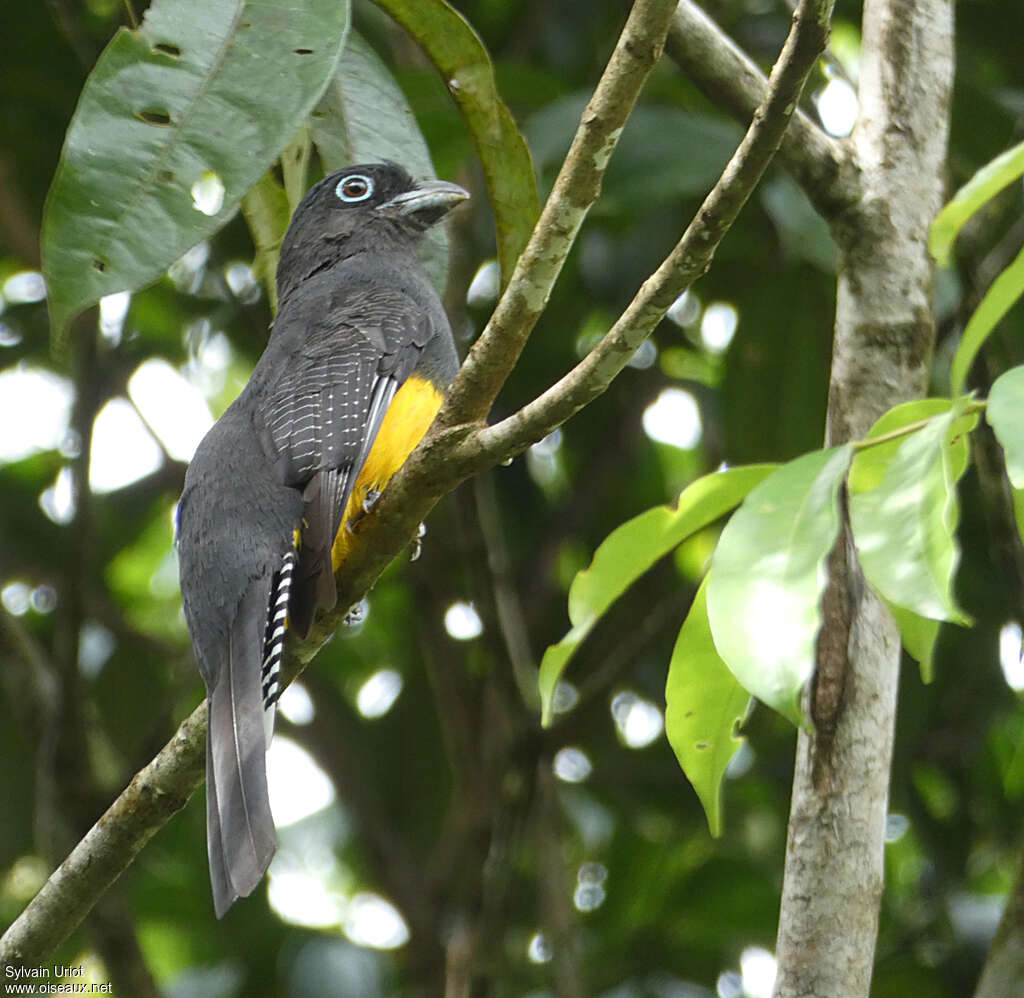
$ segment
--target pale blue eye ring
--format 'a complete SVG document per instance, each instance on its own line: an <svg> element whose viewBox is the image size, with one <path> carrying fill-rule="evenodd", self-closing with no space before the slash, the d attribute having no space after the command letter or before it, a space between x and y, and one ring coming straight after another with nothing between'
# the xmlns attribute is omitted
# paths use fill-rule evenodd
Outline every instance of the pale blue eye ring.
<svg viewBox="0 0 1024 998"><path fill-rule="evenodd" d="M374 185L371 178L362 174L350 174L340 180L335 189L336 194L344 203L356 203L364 201L370 198L374 191Z"/></svg>

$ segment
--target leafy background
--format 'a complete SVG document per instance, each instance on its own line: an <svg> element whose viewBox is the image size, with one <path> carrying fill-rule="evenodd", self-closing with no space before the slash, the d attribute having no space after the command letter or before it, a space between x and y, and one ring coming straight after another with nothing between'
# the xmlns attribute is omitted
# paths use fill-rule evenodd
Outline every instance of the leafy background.
<svg viewBox="0 0 1024 998"><path fill-rule="evenodd" d="M325 647L305 682L317 708L314 723L284 728L320 762L338 790L335 804L282 831L283 851L318 856L337 897L376 892L402 907L414 939L396 951L360 946L338 926L315 930L281 917L262 890L217 924L209 901L201 794L155 838L120 884L145 960L162 992L183 995L407 994L437 977L440 950L423 923L451 936L468 923L484 934L496 996L552 993L560 968L530 941L564 920L584 993L624 996L708 995L737 983L743 952L774 943L794 740L792 727L767 709L755 708L725 786L722 837L709 838L706 818L663 735L641 749L628 745L630 711L663 710L667 662L714 537L701 533L636 584L580 648L566 674L577 702L542 733L537 703L515 689L498 624L500 600L517 593L533 658L565 633L568 584L611 530L723 462L782 461L821 445L834 291L830 238L792 183L775 169L727 238L682 324L666 321L610 391L543 446L461 490L434 513L421 560L395 566L373 592L366 622ZM44 873L201 698L174 585L169 517L185 465L165 454L158 471L92 501L86 527L57 525L39 507L69 456L49 449L0 466L0 588L6 596L0 707L0 922L14 918ZM980 434L965 480L957 601L977 626L941 628L930 686L905 659L891 801L893 816L874 995L969 994L1018 856L1024 813L1024 715L999 666L999 629L1021 615L1024 572L992 439ZM740 135L667 61L654 72L551 304L497 406L500 415L537 394L604 331L675 239ZM126 12L112 0L16 5L4 13L11 44L0 67L0 280L38 268L42 208L85 77ZM232 293L226 268L254 257L248 225L235 213L197 256L134 297L120 334L99 339L79 384L95 408L120 395L140 363L154 357L193 371L204 346L226 337L231 358L220 384L206 385L215 413L236 393L264 344L270 307L254 286ZM482 1L457 5L492 54L498 89L530 145L542 193L549 188L575 122L620 28L624 7ZM478 155L445 83L414 42L375 6L355 3L352 23L404 92L439 174L473 190L473 209L455 221L446 296L462 349L486 320L488 303L465 294L478 267L497 253ZM1019 138L1024 106L1018 59L1024 12L980 1L958 10L958 71L949 167L952 188ZM1022 245L1020 185L1012 186L970 224L938 286L940 332L934 389L942 393L951 348L987 284ZM13 301L0 314L0 373L24 365L68 374L68 358L51 353L45 303ZM770 64L790 21L786 7L737 2L708 9L761 64ZM688 449L657 441L644 432L644 411L668 388L689 391L700 407L702 438ZM1017 305L983 352L969 383L984 393L1001 369L1024 362L1023 315ZM72 702L42 725L32 712L25 646L37 648ZM385 665L402 676L404 690L383 718L369 720L356 709L359 688ZM735 309L738 330L724 354L706 348L700 320L715 302ZM858 5L839 3L834 40L846 73L856 73ZM473 601L484 626L480 638L456 642L442 624L454 601ZM60 951L64 964L102 947L83 930ZM33 430L7 409L0 435L17 441ZM381 860L382 829L397 840L396 853ZM60 754L79 743L84 759Z"/></svg>

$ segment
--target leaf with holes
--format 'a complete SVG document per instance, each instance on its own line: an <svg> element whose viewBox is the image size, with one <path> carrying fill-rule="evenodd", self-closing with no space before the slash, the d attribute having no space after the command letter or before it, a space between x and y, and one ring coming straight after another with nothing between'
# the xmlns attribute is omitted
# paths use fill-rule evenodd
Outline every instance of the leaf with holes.
<svg viewBox="0 0 1024 998"><path fill-rule="evenodd" d="M580 645L615 600L646 571L688 537L714 522L738 504L775 466L754 465L729 469L704 476L686 487L675 506L661 506L645 511L614 530L599 546L589 567L576 575L569 590L568 611L572 628L560 642L547 648L541 662L539 678L544 724L550 723L552 698L559 677Z"/></svg>
<svg viewBox="0 0 1024 998"><path fill-rule="evenodd" d="M753 695L797 724L803 723L799 703L802 687L814 671L817 637L822 623L821 602L827 582L826 560L838 536L840 523L838 494L854 453L851 445L808 453L782 466L753 490L725 527L711 562L707 597L708 617L717 650L741 684Z"/></svg>
<svg viewBox="0 0 1024 998"><path fill-rule="evenodd" d="M76 313L108 293L139 287L157 278L178 256L219 228L284 147L319 98L336 67L348 28L349 6L345 0L310 0L300 5L285 5L269 0L154 0L138 30L120 30L100 57L86 83L67 134L61 160L47 199L42 234L43 260L53 332L59 343L67 323Z"/></svg>
<svg viewBox="0 0 1024 998"><path fill-rule="evenodd" d="M750 708L750 696L728 668L716 650L707 615L706 592L708 581L706 576L699 589L689 613L679 632L671 658L666 686L666 734L684 773L700 798L712 835L717 838L721 832L721 785L727 766L745 739L735 734Z"/></svg>
<svg viewBox="0 0 1024 998"><path fill-rule="evenodd" d="M939 415L901 441L877 484L863 491L861 482L851 477L850 517L859 558L868 582L887 601L928 619L968 623L952 597L952 581L960 554L954 537L959 515L955 487L967 464L957 424L970 401L960 398L947 413Z"/></svg>
<svg viewBox="0 0 1024 998"><path fill-rule="evenodd" d="M510 278L516 262L532 231L540 210L535 174L527 146L510 112L498 94L492 64L483 43L463 17L443 0L377 0L377 4L403 26L423 47L443 77L462 112L479 156L493 207L503 288Z"/></svg>

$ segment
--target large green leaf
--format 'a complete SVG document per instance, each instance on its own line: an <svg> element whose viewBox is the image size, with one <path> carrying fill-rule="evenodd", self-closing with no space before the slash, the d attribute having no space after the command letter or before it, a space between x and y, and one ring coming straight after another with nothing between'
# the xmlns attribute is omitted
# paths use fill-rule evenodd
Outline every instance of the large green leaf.
<svg viewBox="0 0 1024 998"><path fill-rule="evenodd" d="M156 278L177 257L221 226L244 195L261 177L315 104L334 71L349 23L347 0L311 0L295 6L267 0L154 0L139 29L119 31L100 57L88 79L68 131L63 153L46 205L42 239L52 327L58 340L71 316L108 293L138 287ZM191 196L194 185L203 180L223 187L223 202L198 211Z"/></svg>
<svg viewBox="0 0 1024 998"><path fill-rule="evenodd" d="M685 489L674 506L661 506L648 510L618 527L599 546L589 567L576 575L569 590L568 611L572 628L560 642L547 648L541 662L539 678L544 724L550 723L552 696L559 677L575 651L614 601L637 579L685 539L719 518L739 503L775 466L753 465L724 470L700 478Z"/></svg>
<svg viewBox="0 0 1024 998"><path fill-rule="evenodd" d="M959 515L955 486L966 465L956 423L963 414L969 400L957 400L949 411L936 417L901 441L877 484L861 492L862 482L851 481L850 515L859 557L868 581L884 599L926 618L966 623L967 619L955 604L952 593L952 582L959 555L954 535Z"/></svg>
<svg viewBox="0 0 1024 998"><path fill-rule="evenodd" d="M893 408L878 419L869 432L854 459L848 479L851 493L860 493L877 487L909 434L934 417L948 413L953 406L952 399L930 398L904 403ZM939 621L921 616L906 608L886 602L899 628L902 642L907 653L918 662L923 683L931 682L934 674L933 655L940 628ZM977 413L969 412L955 417L948 444L953 478L958 479L966 469L969 459L969 448L967 435L977 422ZM869 446L863 445L884 436L883 442Z"/></svg>
<svg viewBox="0 0 1024 998"><path fill-rule="evenodd" d="M750 697L718 654L711 633L707 612L706 596L707 576L700 587L676 641L670 664L666 686L666 734L683 771L700 798L712 835L718 837L722 829L720 788L727 766L744 740L735 733L749 710Z"/></svg>
<svg viewBox="0 0 1024 998"><path fill-rule="evenodd" d="M326 173L350 164L388 159L401 163L415 178L434 177L435 173L429 150L407 101L388 69L368 44L353 31L349 36L338 68L311 117L311 136ZM437 287L443 288L446 279L449 253L446 227L437 225L427 232L424 261Z"/></svg>
<svg viewBox="0 0 1024 998"><path fill-rule="evenodd" d="M840 521L838 494L854 453L850 445L808 453L782 466L753 490L725 527L712 560L707 598L710 626L718 652L741 684L752 694L797 724L802 723L799 701L802 688L814 671L817 636L822 622L820 604L827 582L825 561L838 536Z"/></svg>
<svg viewBox="0 0 1024 998"><path fill-rule="evenodd" d="M1004 451L1007 474L1014 492L1014 508L1019 534L1024 540L1024 366L1018 366L1006 372L995 381L989 394L986 417Z"/></svg>
<svg viewBox="0 0 1024 998"><path fill-rule="evenodd" d="M1024 249L1017 256L995 279L967 323L951 364L951 386L954 393L961 393L964 389L969 372L974 359L986 340L1011 307L1024 295Z"/></svg>
<svg viewBox="0 0 1024 998"><path fill-rule="evenodd" d="M964 224L983 206L1004 188L1024 173L1024 142L1003 153L980 169L956 194L942 210L932 224L929 235L929 249L934 258L943 266L948 266L952 245Z"/></svg>
<svg viewBox="0 0 1024 998"><path fill-rule="evenodd" d="M377 4L402 25L423 47L447 83L450 92L462 111L479 156L493 207L497 233L497 254L501 269L503 288L510 278L516 262L532 231L540 210L535 176L529 152L510 112L498 94L491 62L483 43L463 17L443 0L374 0Z"/></svg>

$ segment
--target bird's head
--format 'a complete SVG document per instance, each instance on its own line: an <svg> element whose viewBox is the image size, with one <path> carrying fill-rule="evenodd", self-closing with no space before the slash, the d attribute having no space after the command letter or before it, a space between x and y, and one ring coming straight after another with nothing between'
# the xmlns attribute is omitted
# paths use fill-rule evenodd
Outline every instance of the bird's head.
<svg viewBox="0 0 1024 998"><path fill-rule="evenodd" d="M379 163L355 165L333 173L311 188L296 209L282 246L279 268L279 285L304 276L323 264L369 248L383 248L404 244L412 248L425 231L445 218L455 206L470 197L464 189L454 184L437 180L416 180L402 167L390 161Z"/></svg>

